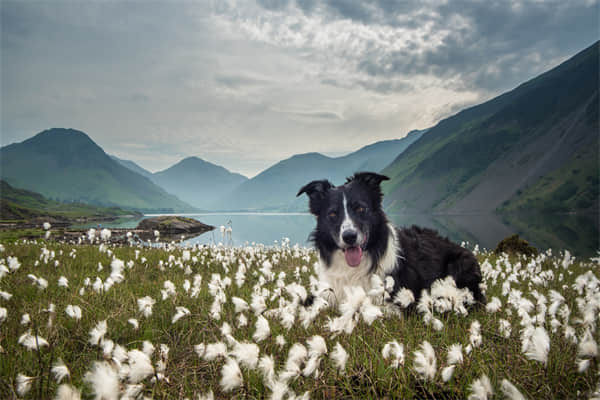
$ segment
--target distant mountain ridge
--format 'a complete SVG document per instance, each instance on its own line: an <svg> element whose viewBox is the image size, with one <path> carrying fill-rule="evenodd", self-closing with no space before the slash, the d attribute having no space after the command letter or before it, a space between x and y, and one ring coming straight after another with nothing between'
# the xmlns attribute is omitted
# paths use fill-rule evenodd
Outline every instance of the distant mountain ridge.
<svg viewBox="0 0 600 400"><path fill-rule="evenodd" d="M598 211L598 140L599 134L598 101L599 41L555 68L521 85L515 89L480 105L465 110L438 123L420 140L400 155L383 172L393 179L384 185L385 207L394 212L438 212L459 213L488 212L497 210L518 211L536 210L557 212L578 211Z"/></svg>
<svg viewBox="0 0 600 400"><path fill-rule="evenodd" d="M154 173L150 178L154 182L169 192L176 195L183 200L196 207L202 209L207 209L218 199L231 191L236 187L249 179L241 174L231 172L225 168L211 163L196 157L188 157L176 164L165 170Z"/></svg>
<svg viewBox="0 0 600 400"><path fill-rule="evenodd" d="M37 192L53 200L72 202L79 202L110 207L115 206L145 212L152 211L156 212L192 211L192 207L162 189L146 178L124 167L110 157L92 140L85 133L72 129L54 128L42 132L27 140L0 148L0 162L2 179L15 187Z"/></svg>
<svg viewBox="0 0 600 400"><path fill-rule="evenodd" d="M113 155L109 156L114 160L118 162L125 167L147 178L151 179L153 175L152 172L149 171L140 166L136 163L132 161L123 159L121 159Z"/></svg>
<svg viewBox="0 0 600 400"><path fill-rule="evenodd" d="M243 183L213 204L212 208L217 210L272 211L304 211L308 210L306 199L302 198L296 198L296 194L300 187L312 180L319 179L328 179L335 184L342 184L347 177L358 171L379 171L391 162L394 158L422 136L427 130L418 131L414 130L401 139L378 142L364 147L345 156L332 158L318 153L308 153L295 155L272 166L251 179Z"/></svg>

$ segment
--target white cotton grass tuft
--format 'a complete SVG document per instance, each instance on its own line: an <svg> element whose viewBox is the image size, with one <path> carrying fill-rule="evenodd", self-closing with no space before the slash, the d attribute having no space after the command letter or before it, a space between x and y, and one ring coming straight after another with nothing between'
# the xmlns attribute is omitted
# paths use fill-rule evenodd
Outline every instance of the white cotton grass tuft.
<svg viewBox="0 0 600 400"><path fill-rule="evenodd" d="M57 383L59 383L66 377L70 376L70 372L68 368L64 363L62 359L59 358L53 365L51 369L51 371L55 378Z"/></svg>
<svg viewBox="0 0 600 400"><path fill-rule="evenodd" d="M128 363L130 367L129 376L129 381L134 384L136 384L140 382L146 378L154 374L154 369L151 361L148 355L141 351L136 349L135 349L128 352Z"/></svg>
<svg viewBox="0 0 600 400"><path fill-rule="evenodd" d="M181 306L177 306L179 307L176 307L176 314L173 316L172 320L172 324L176 323L177 321L185 316L190 315L190 310L185 307Z"/></svg>
<svg viewBox="0 0 600 400"><path fill-rule="evenodd" d="M598 356L598 346L596 342L593 337L592 333L588 330L586 330L583 336L578 345L578 357L588 357L593 358Z"/></svg>
<svg viewBox="0 0 600 400"><path fill-rule="evenodd" d="M138 330L139 326L139 324L138 320L134 318L130 318L129 320L128 318L128 323L132 326L134 330Z"/></svg>
<svg viewBox="0 0 600 400"><path fill-rule="evenodd" d="M220 385L224 392L228 392L233 390L243 385L243 376L237 361L232 358L228 358L226 362L223 366L221 370L221 376Z"/></svg>
<svg viewBox="0 0 600 400"><path fill-rule="evenodd" d="M448 382L451 378L452 377L456 367L456 365L452 364L442 369L442 374L441 372L443 382Z"/></svg>
<svg viewBox="0 0 600 400"><path fill-rule="evenodd" d="M225 344L226 343L218 342L216 343L211 343L205 346L205 350L203 356L205 361L212 361L219 357L225 357L227 353L227 348Z"/></svg>
<svg viewBox="0 0 600 400"><path fill-rule="evenodd" d="M473 348L479 347L482 343L481 326L480 322L476 320L474 320L471 324L469 330L469 341Z"/></svg>
<svg viewBox="0 0 600 400"><path fill-rule="evenodd" d="M316 335L311 337L311 338L307 340L308 350L308 357L317 357L327 353L327 349L325 340L320 335Z"/></svg>
<svg viewBox="0 0 600 400"><path fill-rule="evenodd" d="M107 332L107 320L102 320L104 321L100 321L94 328L93 327L89 334L90 336L89 343L93 345L98 345L100 342L104 337Z"/></svg>
<svg viewBox="0 0 600 400"><path fill-rule="evenodd" d="M255 369L257 365L260 351L259 347L255 343L243 342L239 342L234 345L232 351L228 354L234 357L238 362L240 366L245 367L249 369Z"/></svg>
<svg viewBox="0 0 600 400"><path fill-rule="evenodd" d="M491 299L487 304L486 307L486 311L489 313L494 313L498 311L501 308L502 304L499 298L494 296Z"/></svg>
<svg viewBox="0 0 600 400"><path fill-rule="evenodd" d="M32 335L30 330L28 332L24 334L19 337L18 342L29 350L37 350L41 347L50 346L46 339L38 335Z"/></svg>
<svg viewBox="0 0 600 400"><path fill-rule="evenodd" d="M414 369L425 381L432 380L435 376L437 369L437 361L435 355L434 349L428 341L424 341L420 346L420 350L414 352L415 357L414 364Z"/></svg>
<svg viewBox="0 0 600 400"><path fill-rule="evenodd" d="M526 343L524 345L524 351L526 358L540 362L546 366L548 354L550 346L550 340L548 335L546 331L543 327L536 327Z"/></svg>
<svg viewBox="0 0 600 400"><path fill-rule="evenodd" d="M278 335L275 339L277 346L282 347L287 343L285 337L282 335Z"/></svg>
<svg viewBox="0 0 600 400"><path fill-rule="evenodd" d="M111 235L111 231L105 228L101 230L100 235L101 240L106 241L110 239Z"/></svg>
<svg viewBox="0 0 600 400"><path fill-rule="evenodd" d="M287 370L299 370L299 366L304 362L308 355L308 352L305 346L300 343L294 343L289 350L285 368Z"/></svg>
<svg viewBox="0 0 600 400"><path fill-rule="evenodd" d="M82 317L82 311L80 307L76 305L67 305L65 311L68 316L77 320L80 320Z"/></svg>
<svg viewBox="0 0 600 400"><path fill-rule="evenodd" d="M480 378L476 379L470 386L471 393L468 398L470 400L486 400L492 396L493 396L493 390L489 378L484 373Z"/></svg>
<svg viewBox="0 0 600 400"><path fill-rule="evenodd" d="M142 345L142 350L148 357L152 357L153 354L155 350L155 346L150 342L151 341L145 340Z"/></svg>
<svg viewBox="0 0 600 400"><path fill-rule="evenodd" d="M259 342L263 341L270 336L270 332L271 333L269 324L267 320L263 315L259 315L256 321L255 327L256 329L252 337L255 342Z"/></svg>
<svg viewBox="0 0 600 400"><path fill-rule="evenodd" d="M198 395L197 400L214 400L214 394L211 388L208 392L201 394Z"/></svg>
<svg viewBox="0 0 600 400"><path fill-rule="evenodd" d="M390 358L392 363L392 368L398 368L398 366L404 364L404 345L399 343L395 340L385 344L382 350L382 355L384 359Z"/></svg>
<svg viewBox="0 0 600 400"><path fill-rule="evenodd" d="M271 386L274 382L275 378L275 362L272 356L268 355L263 355L260 359L258 363L258 369L262 375L267 386Z"/></svg>
<svg viewBox="0 0 600 400"><path fill-rule="evenodd" d="M333 360L334 364L340 373L344 374L345 369L348 358L348 354L344 348L343 348L339 342L337 342L333 350L330 354L330 358Z"/></svg>
<svg viewBox="0 0 600 400"><path fill-rule="evenodd" d="M522 395L520 391L509 381L507 379L503 379L501 383L501 390L504 395L510 400L524 400L526 399L524 395Z"/></svg>
<svg viewBox="0 0 600 400"><path fill-rule="evenodd" d="M58 278L58 286L61 287L67 288L69 287L68 280L66 277L62 276Z"/></svg>
<svg viewBox="0 0 600 400"><path fill-rule="evenodd" d="M22 397L24 397L31 389L32 384L35 378L27 376L21 373L19 373L16 378L16 390L18 395Z"/></svg>
<svg viewBox="0 0 600 400"><path fill-rule="evenodd" d="M145 297L140 298L137 300L139 313L140 311L145 318L150 317L152 314L152 308L156 301L149 296L145 296Z"/></svg>
<svg viewBox="0 0 600 400"><path fill-rule="evenodd" d="M382 317L383 313L380 307L372 304L371 300L368 296L363 303L360 308L361 315L363 319L367 324L367 325L371 325L376 319Z"/></svg>
<svg viewBox="0 0 600 400"><path fill-rule="evenodd" d="M234 305L236 314L244 312L248 310L249 306L247 302L244 299L234 296L230 299Z"/></svg>
<svg viewBox="0 0 600 400"><path fill-rule="evenodd" d="M81 392L77 389L68 384L59 385L56 393L55 400L81 400Z"/></svg>
<svg viewBox="0 0 600 400"><path fill-rule="evenodd" d="M450 345L448 352L447 359L447 363L451 365L453 364L457 364L462 363L463 359L462 349L462 345L457 343Z"/></svg>
<svg viewBox="0 0 600 400"><path fill-rule="evenodd" d="M119 376L117 371L106 361L98 362L100 361L94 361L91 371L87 372L84 377L84 381L89 382L96 399L119 399Z"/></svg>

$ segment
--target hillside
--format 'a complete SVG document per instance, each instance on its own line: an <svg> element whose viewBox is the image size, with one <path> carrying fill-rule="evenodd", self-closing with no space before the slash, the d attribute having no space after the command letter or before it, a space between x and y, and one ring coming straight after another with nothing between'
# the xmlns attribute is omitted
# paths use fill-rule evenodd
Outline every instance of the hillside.
<svg viewBox="0 0 600 400"><path fill-rule="evenodd" d="M48 217L61 220L68 219L93 219L112 218L134 214L133 212L124 210L117 207L106 208L79 203L62 203L50 200L38 193L12 187L6 182L0 179L0 220L4 221L9 220L30 220L35 218Z"/></svg>
<svg viewBox="0 0 600 400"><path fill-rule="evenodd" d="M379 171L391 162L394 158L422 136L425 131L412 131L405 138L378 142L362 148L345 156L334 158L325 156L319 153L310 153L295 155L274 165L241 185L214 204L212 208L223 210L257 210L280 211L307 211L307 203L305 198L295 198L299 188L312 180L326 178L336 185L344 182L346 177L357 171Z"/></svg>
<svg viewBox="0 0 600 400"><path fill-rule="evenodd" d="M133 161L121 159L115 156L109 156L114 160L118 162L122 165L131 170L147 178L151 179L153 173L143 168L134 162Z"/></svg>
<svg viewBox="0 0 600 400"><path fill-rule="evenodd" d="M176 196L195 207L202 209L207 209L218 199L232 190L247 180L245 176L231 172L224 168L196 157L189 157L165 170L155 173L151 176L151 180L155 183Z"/></svg>
<svg viewBox="0 0 600 400"><path fill-rule="evenodd" d="M126 168L111 158L83 132L70 129L55 128L41 132L35 136L20 143L11 144L0 149L1 175L3 179L13 186L37 192L48 198L63 202L77 202L110 207L114 206L141 211L175 211L192 210L192 207L157 186L148 179Z"/></svg>
<svg viewBox="0 0 600 400"><path fill-rule="evenodd" d="M597 211L598 199L598 47L598 42L562 64L513 90L478 106L472 107L438 123L420 140L403 153L383 172L392 178L384 187L386 207L396 212L437 212L460 213L487 212L497 210L530 211Z"/></svg>

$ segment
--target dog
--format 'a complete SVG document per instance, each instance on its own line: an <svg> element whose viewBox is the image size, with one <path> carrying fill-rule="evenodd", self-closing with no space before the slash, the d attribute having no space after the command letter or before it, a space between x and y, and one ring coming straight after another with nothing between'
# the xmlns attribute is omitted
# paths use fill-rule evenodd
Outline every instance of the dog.
<svg viewBox="0 0 600 400"><path fill-rule="evenodd" d="M417 302L423 289L427 289L437 280L452 275L458 288L468 288L472 293L475 301L481 304L485 303L485 297L480 288L481 277L480 266L472 252L441 236L434 230L414 226L397 230L389 221L382 207L383 196L380 185L382 181L389 180L387 176L369 172L357 172L342 185L335 187L327 180L312 181L300 189L297 195L308 194L310 212L317 217L317 225L310 238L318 251L321 264L321 272L319 279L328 284L334 295L328 297L329 303L341 301L344 296L344 286L362 286L367 293L371 287L371 277L377 274L384 282L389 275L393 278L393 288L386 288L391 299L403 288L409 289Z"/></svg>

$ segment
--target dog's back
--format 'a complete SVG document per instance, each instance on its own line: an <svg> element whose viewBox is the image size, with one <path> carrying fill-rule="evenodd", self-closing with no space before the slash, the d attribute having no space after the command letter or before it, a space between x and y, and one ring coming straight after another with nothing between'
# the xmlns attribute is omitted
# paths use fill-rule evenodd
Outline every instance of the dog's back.
<svg viewBox="0 0 600 400"><path fill-rule="evenodd" d="M480 289L481 275L479 263L472 252L441 236L435 230L415 226L397 230L397 236L401 253L396 268L392 274L395 281L394 291L404 287L410 289L417 299L422 290L429 288L435 280L449 276L453 277L458 288L467 288L471 290L475 300L481 303L486 301Z"/></svg>

